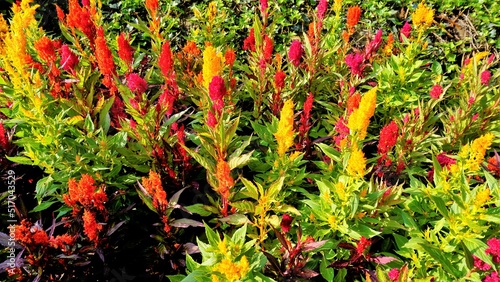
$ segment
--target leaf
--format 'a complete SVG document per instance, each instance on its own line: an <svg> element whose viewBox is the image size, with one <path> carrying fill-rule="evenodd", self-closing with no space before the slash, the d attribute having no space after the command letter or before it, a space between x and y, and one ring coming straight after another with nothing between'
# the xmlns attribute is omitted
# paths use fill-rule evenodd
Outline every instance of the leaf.
<svg viewBox="0 0 500 282"><path fill-rule="evenodd" d="M185 187L178 191L170 198L169 202L169 206L173 206L177 205L179 199L181 194L182 194L182 192L188 187Z"/></svg>
<svg viewBox="0 0 500 282"><path fill-rule="evenodd" d="M323 257L323 258L320 265L320 273L324 279L328 282L332 282L334 277L334 271L332 268L328 268L328 264L325 257Z"/></svg>
<svg viewBox="0 0 500 282"><path fill-rule="evenodd" d="M311 251L312 251L321 247L329 240L322 240L320 241L304 243L302 246L302 251L306 252Z"/></svg>
<svg viewBox="0 0 500 282"><path fill-rule="evenodd" d="M274 200L282 188L284 183L284 176L281 176L281 177L271 184L266 192L267 197L271 200Z"/></svg>
<svg viewBox="0 0 500 282"><path fill-rule="evenodd" d="M274 256L267 252L263 251L261 252L265 255L274 271L276 271L281 276L283 276L283 274L281 270L280 265L278 261Z"/></svg>
<svg viewBox="0 0 500 282"><path fill-rule="evenodd" d="M393 257L383 256L378 256L380 257L371 258L370 261L374 262L381 265L384 265L396 260L398 260L397 259Z"/></svg>
<svg viewBox="0 0 500 282"><path fill-rule="evenodd" d="M323 143L316 144L323 152L325 154L331 159L335 161L335 162L339 162L341 161L341 157L340 152L339 152L333 148Z"/></svg>
<svg viewBox="0 0 500 282"><path fill-rule="evenodd" d="M438 248L433 246L433 245L426 243L420 243L421 247L442 266L445 271L451 274L456 278L463 276L461 271L460 271L451 263L449 259L443 251Z"/></svg>
<svg viewBox="0 0 500 282"><path fill-rule="evenodd" d="M256 200L260 199L259 198L258 188L250 181L245 178L241 176L240 179L244 185L247 190L245 191L243 191L243 193L252 198Z"/></svg>
<svg viewBox="0 0 500 282"><path fill-rule="evenodd" d="M430 197L434 202L438 210L444 218L449 219L449 213L445 203L442 198L441 198L438 196L433 196L431 195Z"/></svg>
<svg viewBox="0 0 500 282"><path fill-rule="evenodd" d="M88 113L85 119L84 128L86 132L94 132L95 128L94 124L90 115Z"/></svg>
<svg viewBox="0 0 500 282"><path fill-rule="evenodd" d="M205 205L198 203L200 204L196 204L189 206L183 207L191 213L194 213L200 215L204 217L208 216L212 214L212 212L207 209Z"/></svg>
<svg viewBox="0 0 500 282"><path fill-rule="evenodd" d="M213 162L206 158L200 155L199 153L195 152L189 148L184 145L179 143L194 159L208 171L210 172L214 172L215 171L214 169L215 165Z"/></svg>
<svg viewBox="0 0 500 282"><path fill-rule="evenodd" d="M465 252L468 252L482 260L490 265L495 269L496 269L496 267L492 260L491 256L487 255L485 251L488 247L488 245L480 240L479 239L469 238L463 238L462 241L463 245L461 246L464 248Z"/></svg>
<svg viewBox="0 0 500 282"><path fill-rule="evenodd" d="M51 206L58 201L46 201L41 203L33 209L32 208L31 212L37 212L45 210Z"/></svg>
<svg viewBox="0 0 500 282"><path fill-rule="evenodd" d="M181 219L174 220L168 223L170 224L168 225L179 228L196 227L204 227L203 223L191 219L183 218Z"/></svg>
<svg viewBox="0 0 500 282"><path fill-rule="evenodd" d="M377 265L376 270L376 274L378 282L390 282L388 275L385 272L383 268L379 265Z"/></svg>
<svg viewBox="0 0 500 282"><path fill-rule="evenodd" d="M250 223L250 221L245 215L236 213L238 214L233 214L223 218L219 219L219 221L234 225L242 225L246 223Z"/></svg>
<svg viewBox="0 0 500 282"><path fill-rule="evenodd" d="M5 156L9 161L20 164L27 165L32 165L34 164L32 160L26 157L18 156L13 157Z"/></svg>
<svg viewBox="0 0 500 282"><path fill-rule="evenodd" d="M235 231L232 237L231 236L231 241L238 245L242 246L245 242L246 233L247 229L247 225L245 223L242 227Z"/></svg>
<svg viewBox="0 0 500 282"><path fill-rule="evenodd" d="M184 278L185 280L186 276L181 274L176 274L178 275L167 275L167 277L170 281L171 282L181 282Z"/></svg>
<svg viewBox="0 0 500 282"><path fill-rule="evenodd" d="M251 152L245 154L240 156L236 156L229 159L228 164L230 168L230 170L247 165L250 161L251 158L254 151L253 149Z"/></svg>
<svg viewBox="0 0 500 282"><path fill-rule="evenodd" d="M124 220L118 223L113 225L107 232L107 236L110 236L111 235L120 228L123 224L127 222L127 220Z"/></svg>
<svg viewBox="0 0 500 282"><path fill-rule="evenodd" d="M255 209L255 207L254 203L250 201L243 200L241 201L233 202L232 201L231 206L236 208L239 212L246 213L254 213Z"/></svg>

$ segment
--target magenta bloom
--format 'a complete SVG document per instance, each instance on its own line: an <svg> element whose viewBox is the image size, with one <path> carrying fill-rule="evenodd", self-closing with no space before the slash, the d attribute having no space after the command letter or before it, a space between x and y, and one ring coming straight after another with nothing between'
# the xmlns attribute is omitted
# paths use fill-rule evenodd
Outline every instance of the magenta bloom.
<svg viewBox="0 0 500 282"><path fill-rule="evenodd" d="M295 67L298 67L301 61L301 58L303 54L303 48L301 42L298 40L294 40L292 43L288 53L289 58L292 63Z"/></svg>
<svg viewBox="0 0 500 282"><path fill-rule="evenodd" d="M394 268L390 270L388 274L390 280L393 281L398 281L399 279L400 274L400 270L398 268Z"/></svg>
<svg viewBox="0 0 500 282"><path fill-rule="evenodd" d="M489 83L489 81L491 77L491 72L488 70L486 70L481 73L481 83L484 85L488 85Z"/></svg>
<svg viewBox="0 0 500 282"><path fill-rule="evenodd" d="M494 271L496 272L492 272L490 275L486 276L484 280L481 281L485 282L500 282L500 277L498 276L498 272Z"/></svg>
<svg viewBox="0 0 500 282"><path fill-rule="evenodd" d="M281 228L283 232L288 233L290 230L293 219L290 215L286 214L283 214L281 223L280 224Z"/></svg>
<svg viewBox="0 0 500 282"><path fill-rule="evenodd" d="M328 1L326 0L320 0L320 1L317 7L317 15L321 22L323 20L327 10L328 6Z"/></svg>
<svg viewBox="0 0 500 282"><path fill-rule="evenodd" d="M223 99L226 94L226 89L224 80L219 76L214 76L211 81L209 85L209 95L212 100L213 104L213 108L218 112L219 112L223 109L224 105Z"/></svg>
<svg viewBox="0 0 500 282"><path fill-rule="evenodd" d="M487 243L489 247L485 252L487 254L491 254L495 263L500 263L500 239L494 238L487 240Z"/></svg>
<svg viewBox="0 0 500 282"><path fill-rule="evenodd" d="M260 8L262 13L265 13L268 7L268 1L266 0L260 0Z"/></svg>
<svg viewBox="0 0 500 282"><path fill-rule="evenodd" d="M474 262L474 266L480 270L485 271L491 269L491 266L477 257L475 256L473 256Z"/></svg>
<svg viewBox="0 0 500 282"><path fill-rule="evenodd" d="M72 74L74 73L74 68L76 64L78 64L79 60L76 54L75 54L69 49L68 45L64 44L63 46L62 44L60 51L61 58L60 65L61 63L61 68Z"/></svg>
<svg viewBox="0 0 500 282"><path fill-rule="evenodd" d="M351 54L347 55L345 59L346 63L349 67L352 75L357 75L362 76L362 72L364 67L362 64L364 60L363 56L364 55L360 54L355 53L357 54Z"/></svg>
<svg viewBox="0 0 500 282"><path fill-rule="evenodd" d="M412 29L411 25L407 22L406 21L401 30L400 41L403 41L403 36L407 38L409 38L409 37L411 33Z"/></svg>
<svg viewBox="0 0 500 282"><path fill-rule="evenodd" d="M369 59L372 55L374 53L378 50L382 42L382 36L383 34L382 29L379 29L376 34L373 40L369 42L365 49L365 59Z"/></svg>
<svg viewBox="0 0 500 282"><path fill-rule="evenodd" d="M209 127L214 128L215 128L217 124L217 120L215 116L212 112L213 111L209 111L208 113L207 122L206 122Z"/></svg>
<svg viewBox="0 0 500 282"><path fill-rule="evenodd" d="M137 74L136 73L132 73L127 76L127 85L131 91L137 94L141 94L145 92L147 90L148 86L146 81Z"/></svg>
<svg viewBox="0 0 500 282"><path fill-rule="evenodd" d="M439 99L441 95L443 92L443 88L439 85L434 85L431 90L430 93L431 98L434 99Z"/></svg>

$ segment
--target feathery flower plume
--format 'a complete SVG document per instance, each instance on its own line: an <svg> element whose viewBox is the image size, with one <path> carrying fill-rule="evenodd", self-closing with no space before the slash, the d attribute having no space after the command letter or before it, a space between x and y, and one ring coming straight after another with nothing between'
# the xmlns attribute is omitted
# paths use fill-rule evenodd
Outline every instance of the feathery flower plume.
<svg viewBox="0 0 500 282"><path fill-rule="evenodd" d="M359 149L355 142L354 144L348 161L347 167L347 171L349 175L355 177L360 178L364 176L366 167L366 159L363 152Z"/></svg>
<svg viewBox="0 0 500 282"><path fill-rule="evenodd" d="M277 141L278 145L278 156L283 157L288 149L293 145L294 136L294 132L293 128L294 124L294 104L292 100L287 100L284 105L281 111L280 118L277 131L274 135Z"/></svg>
<svg viewBox="0 0 500 282"><path fill-rule="evenodd" d="M34 43L35 50L37 51L38 55L42 60L48 64L54 64L58 57L56 52L59 47L60 47L60 42L59 44L46 36L43 36Z"/></svg>
<svg viewBox="0 0 500 282"><path fill-rule="evenodd" d="M226 89L224 80L219 76L214 76L210 84L209 85L209 95L212 101L212 107L219 115L220 113L224 107L224 103L223 99L226 94Z"/></svg>
<svg viewBox="0 0 500 282"><path fill-rule="evenodd" d="M70 73L74 75L75 73L74 69L77 64L78 64L79 60L76 54L72 52L68 45L64 44L61 47L60 52L61 60L60 62L61 68Z"/></svg>
<svg viewBox="0 0 500 282"><path fill-rule="evenodd" d="M439 85L434 85L431 90L430 93L430 97L433 99L439 99L441 95L443 92L443 88Z"/></svg>
<svg viewBox="0 0 500 282"><path fill-rule="evenodd" d="M281 228L284 233L288 233L290 230L293 219L290 215L286 214L283 214L282 219L280 225Z"/></svg>
<svg viewBox="0 0 500 282"><path fill-rule="evenodd" d="M402 28L400 32L400 40L402 43L403 39L403 35L405 38L409 38L411 33L412 29L411 25L406 21Z"/></svg>
<svg viewBox="0 0 500 282"><path fill-rule="evenodd" d="M462 147L458 155L461 159L462 164L472 172L478 171L484 159L486 152L490 147L495 136L491 133L487 133L474 140L471 144L467 144Z"/></svg>
<svg viewBox="0 0 500 282"><path fill-rule="evenodd" d="M362 140L366 137L368 125L369 125L370 119L373 115L375 111L376 103L376 97L377 87L374 87L365 94L361 99L360 103L359 108L355 109L349 118L348 125L351 134L357 132L359 140Z"/></svg>
<svg viewBox="0 0 500 282"><path fill-rule="evenodd" d="M273 50L274 46L273 41L269 36L265 35L264 38L264 45L263 49L264 59L266 62L270 62L272 59Z"/></svg>
<svg viewBox="0 0 500 282"><path fill-rule="evenodd" d="M361 13L361 9L360 7L356 5L356 6L349 7L347 13L347 26L349 30L351 30L356 26L360 19Z"/></svg>
<svg viewBox="0 0 500 282"><path fill-rule="evenodd" d="M158 63L161 71L165 78L171 78L173 71L173 64L174 66L173 55L170 47L170 43L171 42L167 41L162 45L162 50L160 55L158 59Z"/></svg>
<svg viewBox="0 0 500 282"><path fill-rule="evenodd" d="M203 85L207 90L213 77L221 75L221 73L223 66L223 60L221 52L216 52L216 50L213 46L209 45L205 49L203 53L203 67L202 71L203 77Z"/></svg>
<svg viewBox="0 0 500 282"><path fill-rule="evenodd" d="M106 193L100 188L98 189L95 185L95 180L91 176L87 174L83 174L78 182L74 178L68 179L68 194L63 195L63 199L66 205L73 208L73 213L78 213L80 209L77 205L80 205L87 208L96 208L101 211L105 210L104 204L108 199Z"/></svg>
<svg viewBox="0 0 500 282"><path fill-rule="evenodd" d="M95 54L99 68L102 74L111 76L115 74L115 66L112 53L107 44L106 41L103 28L99 27L97 30L97 36L95 40L96 50Z"/></svg>
<svg viewBox="0 0 500 282"><path fill-rule="evenodd" d="M387 41L383 49L383 53L387 56L391 56L393 53L394 36L393 33L390 33L388 36Z"/></svg>
<svg viewBox="0 0 500 282"><path fill-rule="evenodd" d="M120 58L129 68L130 71L133 63L134 50L131 46L128 39L126 37L125 33L121 33L117 38L118 52L118 54Z"/></svg>
<svg viewBox="0 0 500 282"><path fill-rule="evenodd" d="M216 126L218 122L215 116L211 110L210 111L209 109L206 123L210 128L214 129Z"/></svg>
<svg viewBox="0 0 500 282"><path fill-rule="evenodd" d="M488 70L486 70L481 73L481 83L484 85L488 85L489 83L489 81L491 77L491 72Z"/></svg>
<svg viewBox="0 0 500 282"><path fill-rule="evenodd" d="M150 14L152 18L156 18L157 12L159 7L159 3L158 0L146 0L145 2L145 6L148 11Z"/></svg>
<svg viewBox="0 0 500 282"><path fill-rule="evenodd" d="M274 78L275 84L277 88L281 90L284 86L285 85L284 81L286 77L286 75L282 70L278 70L275 75Z"/></svg>
<svg viewBox="0 0 500 282"><path fill-rule="evenodd" d="M320 21L322 21L324 19L326 12L328 8L328 1L326 0L320 0L320 1L317 7L317 16Z"/></svg>
<svg viewBox="0 0 500 282"><path fill-rule="evenodd" d="M252 27L250 30L249 36L246 38L245 39L243 43L243 50L249 50L253 52L257 51L256 50L255 43L255 39L254 30Z"/></svg>
<svg viewBox="0 0 500 282"><path fill-rule="evenodd" d="M364 60L364 56L358 53L352 54L353 53L349 54L345 57L345 61L347 65L350 69L352 75L355 75L362 76L362 72L364 68L364 63L363 65Z"/></svg>
<svg viewBox="0 0 500 282"><path fill-rule="evenodd" d="M434 16L434 10L425 5L426 4L422 1L412 15L412 20L414 25L418 28L422 30L429 28L432 24Z"/></svg>
<svg viewBox="0 0 500 282"><path fill-rule="evenodd" d="M90 41L91 45L95 44L94 43L94 39L96 30L96 27L92 19L91 13L89 9L85 7L81 7L77 0L69 0L68 4L69 8L69 11L66 17L66 23L68 27L77 29L81 31Z"/></svg>
<svg viewBox="0 0 500 282"><path fill-rule="evenodd" d="M394 120L392 120L389 124L383 127L380 133L380 135L379 142L377 148L379 154L387 154L395 145L397 141L398 133L399 129L398 126Z"/></svg>
<svg viewBox="0 0 500 282"><path fill-rule="evenodd" d="M487 254L491 254L493 257L493 262L496 263L500 263L500 239L496 238L492 238L487 241L487 243L488 247L485 252Z"/></svg>
<svg viewBox="0 0 500 282"><path fill-rule="evenodd" d="M0 120L0 150L2 150L2 149L6 151L8 150L9 144L6 131L5 130L3 123Z"/></svg>
<svg viewBox="0 0 500 282"><path fill-rule="evenodd" d="M230 194L230 190L234 185L234 181L231 175L231 171L229 165L223 158L219 158L217 161L216 170L216 177L218 181L218 186L216 190L223 198L227 200L229 198Z"/></svg>
<svg viewBox="0 0 500 282"><path fill-rule="evenodd" d="M84 230L85 236L86 234L89 239L89 240L94 242L97 246L99 231L103 229L102 225L98 224L95 218L95 214L87 209L85 209L84 212L83 216Z"/></svg>
<svg viewBox="0 0 500 282"><path fill-rule="evenodd" d="M262 14L265 14L267 10L268 6L268 1L266 0L260 0L260 9Z"/></svg>
<svg viewBox="0 0 500 282"><path fill-rule="evenodd" d="M230 282L239 281L246 277L250 269L248 260L246 256L242 256L241 260L239 262L235 262L229 259L225 258L219 263L214 266L213 269L224 276L226 281ZM219 281L218 277L212 274L212 281Z"/></svg>
<svg viewBox="0 0 500 282"><path fill-rule="evenodd" d="M158 210L160 214L164 212L168 206L167 195L162 186L162 183L159 175L155 171L150 170L148 178L144 177L142 179L142 185L147 193L152 199L153 207Z"/></svg>
<svg viewBox="0 0 500 282"><path fill-rule="evenodd" d="M298 67L301 61L301 60L303 53L303 48L301 42L298 40L293 40L288 53L289 58L292 64L296 67Z"/></svg>
<svg viewBox="0 0 500 282"><path fill-rule="evenodd" d="M355 109L359 108L359 105L361 100L361 96L359 93L355 93L355 94L350 95L347 102L347 110L348 114L351 114Z"/></svg>
<svg viewBox="0 0 500 282"><path fill-rule="evenodd" d="M225 53L224 55L225 63L231 68L232 68L236 59L236 56L234 50L232 48L228 48Z"/></svg>
<svg viewBox="0 0 500 282"><path fill-rule="evenodd" d="M130 90L134 93L137 94L141 94L145 92L147 90L148 86L146 80L145 80L136 73L130 73L127 77L127 85Z"/></svg>
<svg viewBox="0 0 500 282"><path fill-rule="evenodd" d="M4 48L5 46L4 39L9 31L9 27L7 23L7 22L1 14L0 17L0 55L4 53Z"/></svg>

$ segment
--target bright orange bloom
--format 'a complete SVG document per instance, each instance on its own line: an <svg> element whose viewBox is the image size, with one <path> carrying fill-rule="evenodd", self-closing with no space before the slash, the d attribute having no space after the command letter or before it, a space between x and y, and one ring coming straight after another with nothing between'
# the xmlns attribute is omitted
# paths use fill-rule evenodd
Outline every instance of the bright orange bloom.
<svg viewBox="0 0 500 282"><path fill-rule="evenodd" d="M349 114L353 112L354 110L358 108L361 100L361 96L359 93L355 93L348 98L347 105L347 110Z"/></svg>
<svg viewBox="0 0 500 282"><path fill-rule="evenodd" d="M359 21L361 14L361 9L360 7L356 5L349 8L347 12L347 27L350 29L352 29Z"/></svg>
<svg viewBox="0 0 500 282"><path fill-rule="evenodd" d="M383 53L387 56L391 56L393 54L393 50L394 36L391 32L388 36L386 44L383 49Z"/></svg>
<svg viewBox="0 0 500 282"><path fill-rule="evenodd" d="M81 7L77 0L69 0L68 4L69 6L69 12L66 17L66 24L71 28L75 28L79 30L86 35L89 40L93 45L96 27L92 19L91 12L86 7Z"/></svg>
<svg viewBox="0 0 500 282"><path fill-rule="evenodd" d="M201 52L198 48L195 42L194 41L190 41L188 40L182 50L183 50L184 53L187 54L194 56L198 56Z"/></svg>
<svg viewBox="0 0 500 282"><path fill-rule="evenodd" d="M280 157L284 156L287 150L293 145L294 139L294 129L293 131L294 123L294 104L292 100L287 100L284 104L280 114L280 118L277 131L274 135L277 141L278 145L278 154Z"/></svg>
<svg viewBox="0 0 500 282"><path fill-rule="evenodd" d="M103 75L109 75L111 76L115 74L115 66L112 53L107 44L106 41L103 28L99 27L97 31L97 36L95 40L96 50L95 57L96 55L97 62L100 70Z"/></svg>
<svg viewBox="0 0 500 282"><path fill-rule="evenodd" d="M99 231L103 229L102 225L98 224L96 221L94 213L85 208L83 216L84 226L84 233L86 234L90 241L94 241L96 245L98 243L98 239Z"/></svg>
<svg viewBox="0 0 500 282"><path fill-rule="evenodd" d="M68 194L63 195L63 199L66 204L71 207L77 212L79 210L77 206L79 204L87 208L91 208L93 207L101 211L105 210L104 203L108 200L105 192L101 189L97 189L94 179L88 174L83 174L79 182L74 179L69 179L68 184Z"/></svg>
<svg viewBox="0 0 500 282"><path fill-rule="evenodd" d="M354 134L354 132L357 132L359 140L362 140L366 137L368 125L369 125L370 119L374 114L376 105L376 97L377 87L375 87L370 90L362 97L358 108L353 111L349 118L348 125L351 134Z"/></svg>
<svg viewBox="0 0 500 282"><path fill-rule="evenodd" d="M49 38L45 36L43 36L43 37L37 40L34 44L34 46L37 51L39 56L44 62L49 63L55 63L56 59L57 59L56 48L60 45L53 41Z"/></svg>
<svg viewBox="0 0 500 282"><path fill-rule="evenodd" d="M224 159L220 158L217 162L216 173L216 177L218 181L218 186L216 190L223 198L228 199L230 195L230 190L234 185L234 181L230 173L232 173L228 164Z"/></svg>
<svg viewBox="0 0 500 282"><path fill-rule="evenodd" d="M157 13L159 5L158 0L146 0L145 3L146 8L150 13L153 18L156 18Z"/></svg>
<svg viewBox="0 0 500 282"><path fill-rule="evenodd" d="M225 63L231 67L233 67L234 61L235 63L236 56L234 50L232 48L228 48L225 53L224 55L225 59Z"/></svg>
<svg viewBox="0 0 500 282"><path fill-rule="evenodd" d="M161 212L165 211L168 205L167 195L162 186L161 178L157 173L151 170L149 173L149 178L142 177L142 184L148 195L150 195L152 198L154 208Z"/></svg>
<svg viewBox="0 0 500 282"><path fill-rule="evenodd" d="M118 54L121 60L123 60L126 65L130 68L131 68L133 61L134 51L125 35L125 33L121 33L117 38L118 52Z"/></svg>
<svg viewBox="0 0 500 282"><path fill-rule="evenodd" d="M62 251L66 251L66 246L73 246L75 242L75 237L68 234L62 234L64 235L59 235L55 237L51 237L49 242L51 247L54 248L59 249Z"/></svg>
<svg viewBox="0 0 500 282"><path fill-rule="evenodd" d="M39 225L34 225L26 219L22 219L21 224L15 226L15 237L16 241L25 246L32 247L38 245L46 246L50 242L47 234Z"/></svg>

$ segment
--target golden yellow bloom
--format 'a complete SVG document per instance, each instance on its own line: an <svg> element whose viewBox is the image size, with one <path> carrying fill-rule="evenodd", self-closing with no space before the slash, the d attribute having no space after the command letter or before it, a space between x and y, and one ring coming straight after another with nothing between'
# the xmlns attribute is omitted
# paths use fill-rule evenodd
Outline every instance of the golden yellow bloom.
<svg viewBox="0 0 500 282"><path fill-rule="evenodd" d="M347 167L347 171L349 175L355 177L359 177L359 178L363 177L365 173L366 163L366 159L363 152L356 146L358 145L354 145L352 149L352 151L348 161Z"/></svg>
<svg viewBox="0 0 500 282"><path fill-rule="evenodd" d="M217 52L213 46L207 46L203 53L203 67L202 71L203 77L203 85L207 90L211 81L214 76L220 75L223 67L223 57L221 52Z"/></svg>
<svg viewBox="0 0 500 282"><path fill-rule="evenodd" d="M328 221L329 226L330 224L331 229L337 229L337 220L335 216L334 215L330 215L332 216L329 216Z"/></svg>
<svg viewBox="0 0 500 282"><path fill-rule="evenodd" d="M461 161L465 168L472 172L478 171L484 159L485 154L487 149L489 149L492 143L494 136L492 133L488 133L476 139L471 143L473 144L468 144L462 147L458 155L461 159Z"/></svg>
<svg viewBox="0 0 500 282"><path fill-rule="evenodd" d="M422 1L418 6L414 13L412 15L412 20L414 25L418 28L425 29L429 28L432 24L434 16L434 10L425 5Z"/></svg>
<svg viewBox="0 0 500 282"><path fill-rule="evenodd" d="M3 39L4 46L8 46L2 54L0 51L0 61L3 67L7 72L15 89L25 87L29 84L24 83L29 79L29 73L27 70L27 65L32 59L27 50L27 37L32 37L32 31L37 29L37 23L34 16L38 5L30 5L34 0L24 0L19 4L14 4L12 8L12 17L10 23L10 32L7 33Z"/></svg>
<svg viewBox="0 0 500 282"><path fill-rule="evenodd" d="M383 49L383 53L387 56L391 56L393 53L393 49L394 37L393 33L390 33L387 40L386 44Z"/></svg>
<svg viewBox="0 0 500 282"><path fill-rule="evenodd" d="M375 87L370 90L362 97L358 108L353 111L349 117L348 126L352 134L357 131L359 140L363 140L366 136L370 118L374 115L376 104L377 87Z"/></svg>
<svg viewBox="0 0 500 282"><path fill-rule="evenodd" d="M209 22L213 22L217 14L217 3L214 1L212 1L211 3L210 1L207 12Z"/></svg>
<svg viewBox="0 0 500 282"><path fill-rule="evenodd" d="M236 263L229 259L225 258L219 263L215 265L213 270L218 272L225 276L227 280L231 282L235 281L240 280L246 276L250 269L248 260L247 260L246 256L243 256L240 261Z"/></svg>
<svg viewBox="0 0 500 282"><path fill-rule="evenodd" d="M9 27L3 16L0 15L0 54L3 54L4 52L4 48L5 44L4 43L4 39L9 31Z"/></svg>
<svg viewBox="0 0 500 282"><path fill-rule="evenodd" d="M225 237L224 238L221 242L218 243L219 253L225 256L229 255L228 254L227 241Z"/></svg>
<svg viewBox="0 0 500 282"><path fill-rule="evenodd" d="M337 18L340 17L340 13L342 8L342 0L334 0L334 3L333 8L335 12Z"/></svg>
<svg viewBox="0 0 500 282"><path fill-rule="evenodd" d="M478 192L477 191L476 197L474 203L474 205L478 208L482 207L490 198L490 190L491 189L487 188Z"/></svg>
<svg viewBox="0 0 500 282"><path fill-rule="evenodd" d="M282 109L280 114L280 118L277 131L274 135L277 141L278 145L278 154L280 157L284 156L287 150L293 145L294 137L294 132L293 128L294 122L294 104L292 100L287 100L284 105Z"/></svg>

